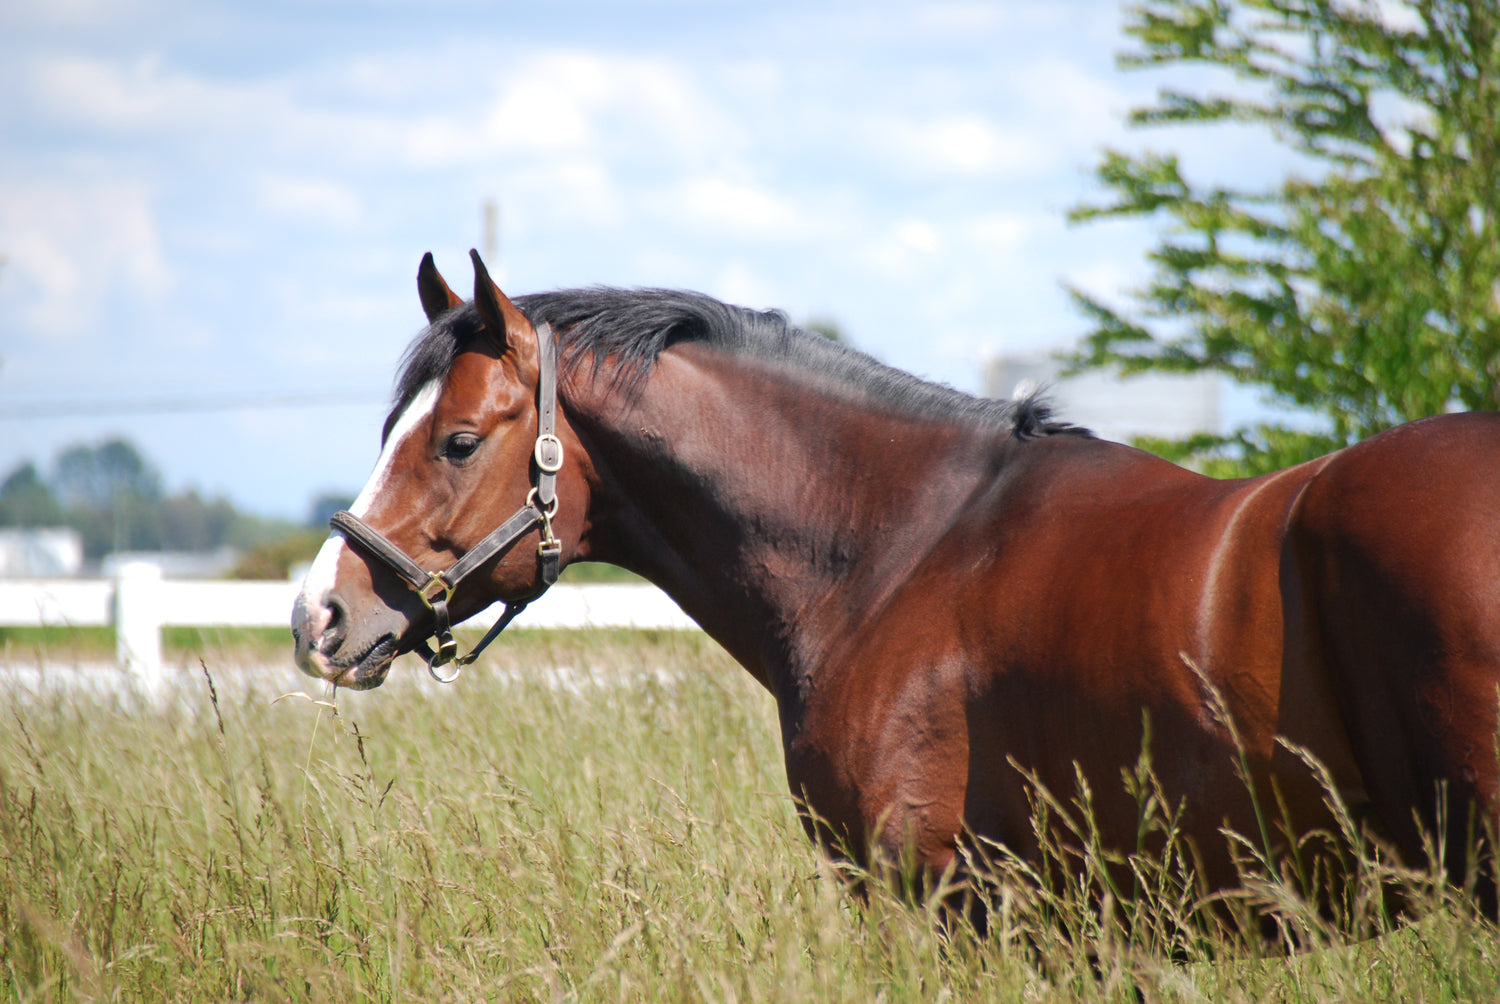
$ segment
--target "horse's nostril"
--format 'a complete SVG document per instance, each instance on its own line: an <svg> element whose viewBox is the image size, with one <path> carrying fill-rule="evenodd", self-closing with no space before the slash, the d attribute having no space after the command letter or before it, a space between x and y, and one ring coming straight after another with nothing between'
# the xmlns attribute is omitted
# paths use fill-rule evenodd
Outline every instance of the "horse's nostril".
<svg viewBox="0 0 1500 1004"><path fill-rule="evenodd" d="M327 601L329 609L329 619L320 639L319 648L325 655L331 655L338 650L348 631L348 609L341 599L335 596L330 596Z"/></svg>

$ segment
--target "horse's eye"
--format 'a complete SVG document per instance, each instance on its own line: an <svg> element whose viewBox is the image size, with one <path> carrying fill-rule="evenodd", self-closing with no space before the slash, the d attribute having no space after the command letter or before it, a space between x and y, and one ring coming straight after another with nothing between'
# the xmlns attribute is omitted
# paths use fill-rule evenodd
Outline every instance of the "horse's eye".
<svg viewBox="0 0 1500 1004"><path fill-rule="evenodd" d="M448 438L444 446L443 453L445 457L451 461L463 461L470 457L476 450L480 442L479 437L469 433L456 433Z"/></svg>

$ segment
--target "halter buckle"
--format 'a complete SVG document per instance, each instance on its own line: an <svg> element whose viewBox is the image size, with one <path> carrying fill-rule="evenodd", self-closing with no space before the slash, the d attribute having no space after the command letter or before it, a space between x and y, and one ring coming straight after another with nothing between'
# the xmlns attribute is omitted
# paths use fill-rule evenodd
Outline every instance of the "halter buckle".
<svg viewBox="0 0 1500 1004"><path fill-rule="evenodd" d="M534 448L534 459L540 471L547 474L557 474L563 465L564 455L563 445L558 437L551 433L542 433L537 437Z"/></svg>
<svg viewBox="0 0 1500 1004"><path fill-rule="evenodd" d="M450 602L456 589L455 585L450 585L441 572L429 572L429 581L419 589L414 590L427 608L432 611L436 603L441 602L445 604ZM441 594L429 594L429 589L435 583L439 588Z"/></svg>

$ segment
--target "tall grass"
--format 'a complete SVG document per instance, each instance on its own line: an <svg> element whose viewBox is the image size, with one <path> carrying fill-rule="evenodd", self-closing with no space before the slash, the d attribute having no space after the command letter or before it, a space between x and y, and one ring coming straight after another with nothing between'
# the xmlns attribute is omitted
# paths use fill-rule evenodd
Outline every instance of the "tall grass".
<svg viewBox="0 0 1500 1004"><path fill-rule="evenodd" d="M992 865L990 930L983 939L870 881L858 897L807 842L787 793L771 700L715 646L695 633L518 632L448 689L405 666L374 693L326 695L284 668L246 670L207 661L164 699L80 688L4 689L0 739L0 1000L886 1000L1468 1000L1500 998L1499 940L1443 883L1392 868L1367 848L1372 883L1403 883L1416 905L1408 925L1371 924L1374 906L1354 903L1346 916L1302 909L1295 875L1247 850L1245 908L1269 909L1304 950L1291 954L1233 927L1233 910L1205 909L1170 837L1176 810L1157 789L1148 756L1129 773L1156 854L1118 855L1091 835L1088 786L1063 794L1037 789L1036 812L1072 879L977 844Z"/></svg>

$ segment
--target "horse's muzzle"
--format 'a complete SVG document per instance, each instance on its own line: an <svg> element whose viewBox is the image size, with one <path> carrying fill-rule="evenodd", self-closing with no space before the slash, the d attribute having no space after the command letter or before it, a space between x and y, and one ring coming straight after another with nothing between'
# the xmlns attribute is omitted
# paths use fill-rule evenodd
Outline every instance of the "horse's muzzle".
<svg viewBox="0 0 1500 1004"><path fill-rule="evenodd" d="M291 625L295 646L295 660L300 670L309 676L351 689L371 689L383 683L398 651L397 635L389 631L358 642L350 639L351 619L346 605L334 596L319 600L305 592L298 597L294 607Z"/></svg>

